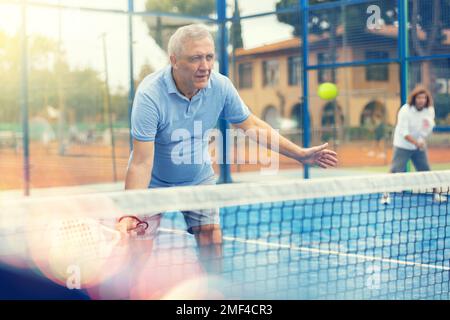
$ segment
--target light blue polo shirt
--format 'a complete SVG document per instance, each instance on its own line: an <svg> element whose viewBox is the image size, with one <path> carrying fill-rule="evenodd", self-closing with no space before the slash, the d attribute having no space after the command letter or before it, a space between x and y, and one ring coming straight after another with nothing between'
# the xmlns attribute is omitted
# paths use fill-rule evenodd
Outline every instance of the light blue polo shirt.
<svg viewBox="0 0 450 320"><path fill-rule="evenodd" d="M133 138L140 141L154 141L155 147L154 162L150 187L159 187L193 185L199 184L212 178L214 174L208 149L209 134L216 125L218 119L222 118L232 123L239 123L247 119L251 112L239 96L231 81L226 77L214 71L211 74L207 87L201 90L190 100L181 94L177 89L171 73L171 65L163 69L146 77L138 87L133 104L131 119L131 133Z"/></svg>

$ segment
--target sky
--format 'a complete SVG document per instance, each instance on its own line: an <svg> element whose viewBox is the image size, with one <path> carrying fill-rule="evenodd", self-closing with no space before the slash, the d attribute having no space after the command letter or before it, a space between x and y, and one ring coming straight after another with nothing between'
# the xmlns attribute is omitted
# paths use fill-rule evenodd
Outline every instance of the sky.
<svg viewBox="0 0 450 320"><path fill-rule="evenodd" d="M129 63L128 58L128 26L127 15L84 12L77 10L61 10L61 36L62 46L71 67L76 68L91 67L103 73L104 65L101 35L105 33L110 84L113 90L121 87L128 88L129 79L128 72ZM275 15L241 21L244 44L246 48L256 47L265 44L287 39L292 37L292 27L277 22ZM168 63L166 54L149 35L145 23L141 17L135 17L133 21L134 53L134 62L135 78L138 74L143 64L149 64L155 69L160 69ZM27 15L27 31L29 35L42 35L58 41L59 37L59 10L36 7L29 7ZM19 31L21 18L19 6L10 4L6 4L0 0L0 30L12 35ZM61 2L68 5L127 10L127 0L98 0L94 1L78 0L61 0ZM241 16L275 10L276 0L240 0ZM135 0L135 11L145 10L145 0ZM41 2L57 4L59 0L39 0Z"/></svg>

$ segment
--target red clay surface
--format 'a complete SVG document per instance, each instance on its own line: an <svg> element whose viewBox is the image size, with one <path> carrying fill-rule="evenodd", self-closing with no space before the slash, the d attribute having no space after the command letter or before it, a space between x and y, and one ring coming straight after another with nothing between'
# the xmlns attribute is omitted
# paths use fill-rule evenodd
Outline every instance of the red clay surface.
<svg viewBox="0 0 450 320"><path fill-rule="evenodd" d="M30 160L31 188L67 186L113 182L113 167L110 147L99 145L73 145L68 147L66 155L62 156L58 155L56 144L44 149L43 145L32 144L30 150ZM376 148L373 143L355 143L338 146L336 149L339 155L339 168L365 166L381 166L389 164L392 157L392 149L387 149L386 155L383 148ZM0 190L23 188L23 159L21 150L17 152L10 149L0 149ZM117 181L124 181L128 157L128 144L123 142L116 145L116 163ZM442 148L430 148L429 153L430 162L434 164L441 163L450 163L450 148L440 147ZM232 172L244 172L260 170L261 165L254 164L231 165ZM302 167L295 161L280 155L279 169L293 169ZM251 153L247 152L246 157L250 154L255 154L256 150L252 149ZM214 164L214 168L218 173L218 166Z"/></svg>

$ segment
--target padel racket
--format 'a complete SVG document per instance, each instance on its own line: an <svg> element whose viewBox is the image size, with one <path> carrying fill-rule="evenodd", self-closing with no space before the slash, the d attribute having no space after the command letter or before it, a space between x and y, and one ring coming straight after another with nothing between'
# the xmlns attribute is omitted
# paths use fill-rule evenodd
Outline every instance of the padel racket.
<svg viewBox="0 0 450 320"><path fill-rule="evenodd" d="M73 270L78 270L80 277L80 282L84 285L94 282L101 277L104 270L105 265L114 249L120 242L124 238L124 234L116 230L109 228L90 218L68 218L70 219L59 220L51 222L48 227L46 236L49 240L48 262L51 272L57 279L62 280L67 278Z"/></svg>

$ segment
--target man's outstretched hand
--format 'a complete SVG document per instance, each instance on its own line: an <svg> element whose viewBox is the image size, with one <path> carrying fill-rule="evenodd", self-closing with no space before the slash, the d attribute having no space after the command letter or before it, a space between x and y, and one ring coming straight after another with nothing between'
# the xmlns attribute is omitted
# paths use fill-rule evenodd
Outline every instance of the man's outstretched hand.
<svg viewBox="0 0 450 320"><path fill-rule="evenodd" d="M321 167L321 168L325 168L336 167L338 161L337 157L337 153L331 150L327 149L328 143L326 143L319 146L304 149L304 153L300 161L304 164L313 165L317 165Z"/></svg>

